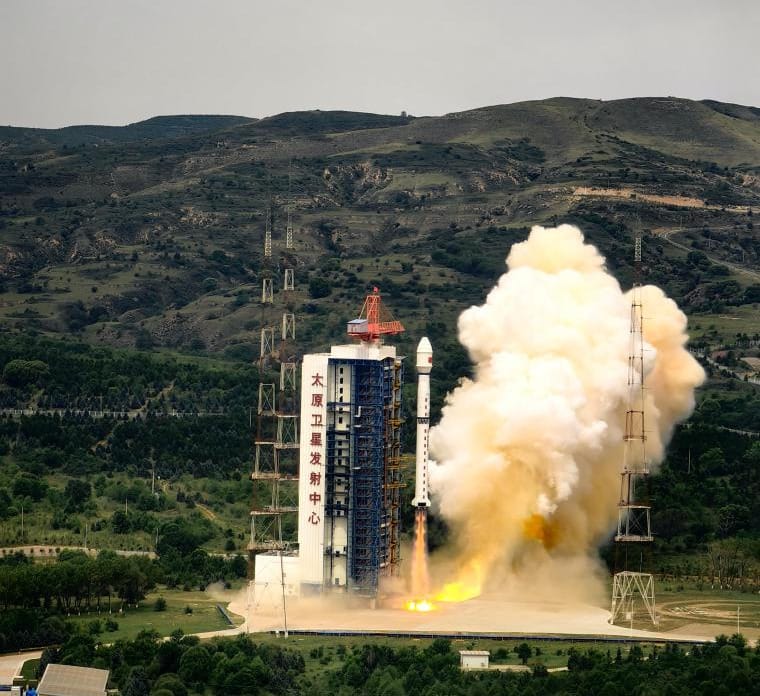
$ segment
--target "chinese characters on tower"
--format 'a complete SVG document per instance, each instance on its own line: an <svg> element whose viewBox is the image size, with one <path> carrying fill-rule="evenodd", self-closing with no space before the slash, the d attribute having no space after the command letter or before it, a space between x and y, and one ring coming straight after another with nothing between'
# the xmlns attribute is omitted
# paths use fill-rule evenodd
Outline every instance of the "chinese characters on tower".
<svg viewBox="0 0 760 696"><path fill-rule="evenodd" d="M311 510L307 520L311 525L317 525L321 522L322 480L322 472L323 468L322 451L324 436L323 408L324 404L324 376L316 371L311 377L311 397L310 430L309 445L310 443L308 485L316 489L309 492L308 499L311 506Z"/></svg>

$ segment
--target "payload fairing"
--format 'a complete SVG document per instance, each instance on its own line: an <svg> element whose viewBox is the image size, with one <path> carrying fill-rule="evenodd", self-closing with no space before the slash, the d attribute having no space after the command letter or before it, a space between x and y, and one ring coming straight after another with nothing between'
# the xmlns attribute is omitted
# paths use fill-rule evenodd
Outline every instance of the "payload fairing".
<svg viewBox="0 0 760 696"><path fill-rule="evenodd" d="M416 356L416 367L418 375L417 394L416 466L415 495L412 504L416 507L430 507L430 502L428 490L429 482L428 459L429 441L430 385L430 373L432 368L433 354L431 343L427 337L423 337L418 344Z"/></svg>

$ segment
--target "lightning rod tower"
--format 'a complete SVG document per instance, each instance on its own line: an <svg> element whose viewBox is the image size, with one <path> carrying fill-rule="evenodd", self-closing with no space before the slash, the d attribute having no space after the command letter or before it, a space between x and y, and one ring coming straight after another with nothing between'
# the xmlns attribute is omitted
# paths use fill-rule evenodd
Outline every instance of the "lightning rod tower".
<svg viewBox="0 0 760 696"><path fill-rule="evenodd" d="M287 636L286 585L283 556L288 555L290 543L284 538L283 527L293 530L297 527L298 464L299 432L297 363L294 353L296 315L285 305L276 307L272 266L274 214L270 201L266 219L262 273L260 353L257 363L259 380L252 472L253 498L250 516L249 563L249 618L251 609L255 609L262 597L273 590L279 595L280 588L268 588L256 579L256 555L264 553L276 553L279 557L279 582L281 587L284 630ZM290 268L284 290L294 290L294 272ZM292 231L286 237L286 248L292 247ZM290 251L287 263L292 263L293 257ZM281 320L276 319L276 312L281 312Z"/></svg>
<svg viewBox="0 0 760 696"><path fill-rule="evenodd" d="M625 417L623 458L618 509L617 531L614 538L616 546L616 571L613 576L613 584L610 623L624 618L632 622L634 614L634 605L638 596L653 624L657 625L654 579L653 573L645 572L643 560L653 541L651 526L651 508L647 501L648 479L650 472L646 449L644 347L641 283L642 243L641 233L637 231L635 237L634 276L631 294L630 335L628 362L628 397ZM638 570L629 570L629 562L634 563L639 559Z"/></svg>

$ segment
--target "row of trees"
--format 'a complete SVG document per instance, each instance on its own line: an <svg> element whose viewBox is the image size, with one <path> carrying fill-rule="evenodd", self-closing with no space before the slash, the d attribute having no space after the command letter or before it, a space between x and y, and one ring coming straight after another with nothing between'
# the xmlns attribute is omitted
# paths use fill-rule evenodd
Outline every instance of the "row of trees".
<svg viewBox="0 0 760 696"><path fill-rule="evenodd" d="M256 399L258 376L254 367L240 364L222 363L212 369L200 364L137 352L120 351L102 347L95 348L76 342L56 340L24 334L7 333L0 337L0 407L21 408L29 405L31 392L35 394L34 402L39 408L129 410L151 403L164 409L200 411L245 411Z"/></svg>
<svg viewBox="0 0 760 696"><path fill-rule="evenodd" d="M40 675L49 662L79 665L111 670L111 682L119 688L122 696L186 696L190 694L221 693L234 695L275 694L295 694L302 693L297 680L305 671L305 661L298 652L271 645L253 643L246 635L232 639L217 639L202 644L195 636L185 636L178 630L166 641L160 639L158 633L144 630L132 641L116 641L113 645L99 645L91 635L79 634L73 636L59 649L47 649L41 658Z"/></svg>
<svg viewBox="0 0 760 696"><path fill-rule="evenodd" d="M0 607L4 610L15 608L38 609L66 614L77 613L85 610L110 611L123 604L136 604L162 578L161 566L146 557L137 556L129 557L119 556L112 552L103 551L94 559L82 553L62 552L57 562L49 564L33 563L20 556L13 557L0 564ZM112 601L117 600L120 604L114 608Z"/></svg>
<svg viewBox="0 0 760 696"><path fill-rule="evenodd" d="M623 693L662 694L673 696L713 693L717 696L755 693L760 679L760 649L749 650L743 636L719 637L714 643L692 647L687 653L676 645L651 648L647 654L636 644L626 653L591 649L583 652L570 648L565 671L551 673L537 660L528 672L495 671L461 672L458 655L447 640L437 639L424 649L372 644L356 645L350 652L337 646L338 666L308 671L302 653L270 644L256 644L247 636L203 642L178 632L167 641L160 641L156 633L144 631L131 641L118 641L112 645L97 645L91 635L75 635L58 650L45 651L39 670L52 661L111 670L111 679L124 696L187 696L191 694L308 694L312 696L350 696L359 693L369 696L402 696L413 693L422 696L458 696L572 694L593 694L611 696ZM520 646L525 654L533 652L527 644Z"/></svg>
<svg viewBox="0 0 760 696"><path fill-rule="evenodd" d="M97 557L90 557L82 552L62 551L55 563L35 563L19 553L0 561L0 606L3 610L15 608L40 609L52 613L68 614L95 611L113 611L138 602L159 583L170 585L186 584L202 588L211 583L246 576L247 568L245 558L239 555L231 558L210 555L197 547L180 526L169 524L159 546L161 556L156 560L144 555L121 556L109 551L101 551Z"/></svg>

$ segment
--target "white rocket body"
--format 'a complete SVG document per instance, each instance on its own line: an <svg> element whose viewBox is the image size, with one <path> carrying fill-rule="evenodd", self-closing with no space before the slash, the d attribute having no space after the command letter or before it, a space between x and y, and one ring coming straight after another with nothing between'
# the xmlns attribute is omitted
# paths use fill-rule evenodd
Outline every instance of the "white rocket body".
<svg viewBox="0 0 760 696"><path fill-rule="evenodd" d="M429 440L430 386L430 373L432 368L433 354L431 343L427 337L423 337L418 344L416 356L416 367L418 375L417 388L417 415L415 496L411 504L416 507L430 507L430 502L428 490L429 482L429 468L428 464Z"/></svg>

